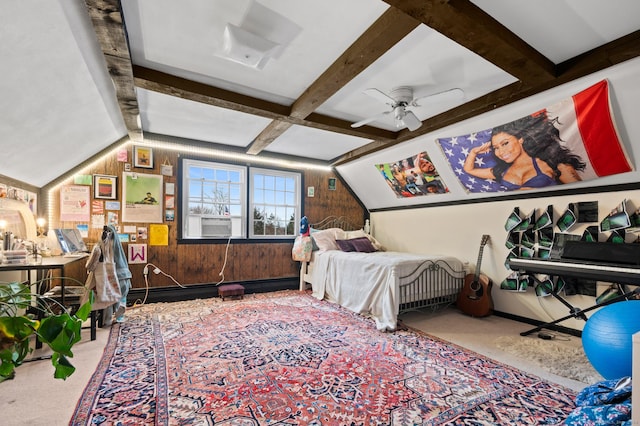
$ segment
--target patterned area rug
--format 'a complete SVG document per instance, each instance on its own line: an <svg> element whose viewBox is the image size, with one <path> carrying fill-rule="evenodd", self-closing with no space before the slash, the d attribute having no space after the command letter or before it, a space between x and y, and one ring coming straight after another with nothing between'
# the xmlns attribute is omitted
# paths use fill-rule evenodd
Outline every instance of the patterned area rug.
<svg viewBox="0 0 640 426"><path fill-rule="evenodd" d="M376 330L374 322L331 303L316 300L307 293L285 291L257 295L234 301L215 299L148 305L131 311L125 323L114 325L103 357L75 410L70 425L106 424L115 425L167 424L184 425L414 425L419 424L502 425L535 425L560 424L574 407L575 392L456 346L412 330L384 333Z"/></svg>

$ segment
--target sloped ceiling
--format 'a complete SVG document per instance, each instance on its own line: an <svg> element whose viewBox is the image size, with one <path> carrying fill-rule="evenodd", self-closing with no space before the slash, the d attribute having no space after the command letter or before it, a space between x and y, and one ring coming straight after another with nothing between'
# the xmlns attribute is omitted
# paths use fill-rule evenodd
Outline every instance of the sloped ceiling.
<svg viewBox="0 0 640 426"><path fill-rule="evenodd" d="M520 0L404 0L327 0L320 2L293 0L192 0L183 3L170 0L35 0L5 4L0 22L2 78L0 82L0 138L3 154L0 174L40 187L123 140L143 141L143 134L162 134L228 147L255 155L289 155L340 164L405 141L635 57L640 53L640 3L635 0L542 0L535 2ZM464 90L464 98L430 102L427 96L412 110L424 124L416 131L397 128L391 114L360 128L351 128L351 123L388 111L391 107L363 93L369 87L388 93L398 86L410 86L418 97L457 88ZM228 23L279 44L259 70L224 58L224 32Z"/></svg>

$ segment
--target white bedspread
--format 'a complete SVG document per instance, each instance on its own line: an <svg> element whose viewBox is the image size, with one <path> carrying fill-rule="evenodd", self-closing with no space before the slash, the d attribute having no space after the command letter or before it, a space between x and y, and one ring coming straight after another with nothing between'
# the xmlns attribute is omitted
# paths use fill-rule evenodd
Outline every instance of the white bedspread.
<svg viewBox="0 0 640 426"><path fill-rule="evenodd" d="M394 252L376 252L372 253L344 252L336 250L315 252L312 273L312 284L313 296L320 300L325 299L339 304L353 311L364 315L368 315L375 319L377 330L395 330L399 308L399 278L412 272L415 268L426 260L434 260L444 258L437 255L433 256Z"/></svg>

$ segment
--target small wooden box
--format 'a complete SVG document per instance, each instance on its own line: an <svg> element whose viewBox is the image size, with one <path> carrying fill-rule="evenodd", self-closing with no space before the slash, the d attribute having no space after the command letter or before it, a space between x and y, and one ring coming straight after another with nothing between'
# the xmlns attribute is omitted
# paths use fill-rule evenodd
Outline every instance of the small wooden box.
<svg viewBox="0 0 640 426"><path fill-rule="evenodd" d="M226 284L218 287L218 293L224 302L226 297L237 297L242 299L244 294L244 287L239 284Z"/></svg>

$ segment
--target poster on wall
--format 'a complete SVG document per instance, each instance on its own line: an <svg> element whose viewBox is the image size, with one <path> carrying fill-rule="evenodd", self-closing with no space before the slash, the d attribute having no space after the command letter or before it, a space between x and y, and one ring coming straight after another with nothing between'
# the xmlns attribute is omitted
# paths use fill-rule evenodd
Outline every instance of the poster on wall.
<svg viewBox="0 0 640 426"><path fill-rule="evenodd" d="M123 172L123 187L122 222L135 222L162 223L163 219L162 192L163 184L163 175L144 174L128 172Z"/></svg>
<svg viewBox="0 0 640 426"><path fill-rule="evenodd" d="M128 264L140 264L147 263L147 244L128 244Z"/></svg>
<svg viewBox="0 0 640 426"><path fill-rule="evenodd" d="M37 194L35 193L18 188L12 187L4 184L0 184L0 198L8 198L18 200L27 203L31 212L37 216Z"/></svg>
<svg viewBox="0 0 640 426"><path fill-rule="evenodd" d="M61 187L60 194L60 221L67 221L88 222L90 218L90 201L91 189L89 186L71 185Z"/></svg>
<svg viewBox="0 0 640 426"><path fill-rule="evenodd" d="M382 163L375 166L379 171L387 184L394 192L398 198L412 197L446 193L450 190L445 185L430 158L426 152L421 152L416 155L391 163Z"/></svg>
<svg viewBox="0 0 640 426"><path fill-rule="evenodd" d="M606 79L575 95L549 107L508 123L468 134L437 140L452 169L468 193L489 193L549 187L632 171L632 167L622 145L610 110L608 84Z"/></svg>

